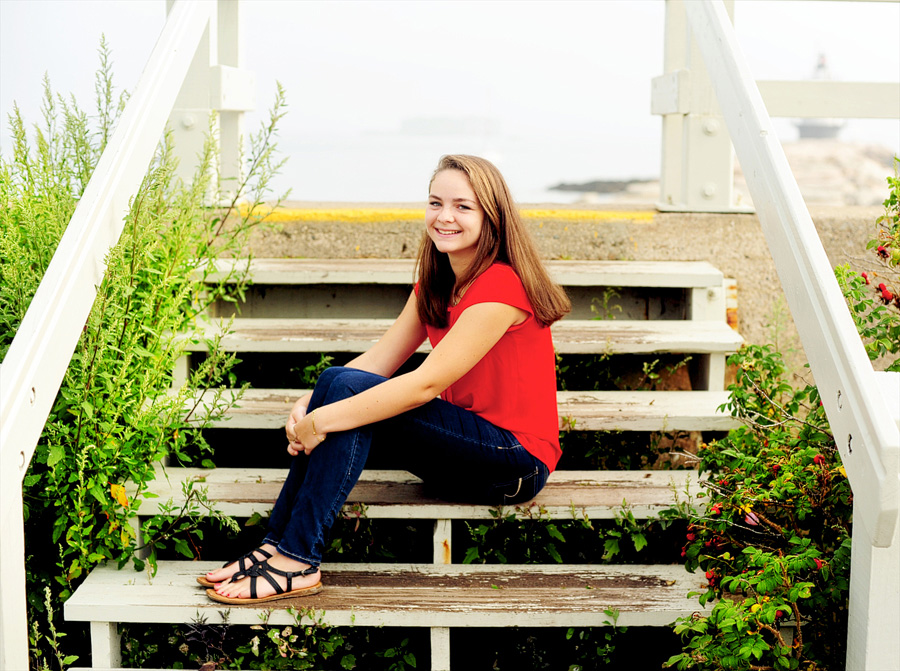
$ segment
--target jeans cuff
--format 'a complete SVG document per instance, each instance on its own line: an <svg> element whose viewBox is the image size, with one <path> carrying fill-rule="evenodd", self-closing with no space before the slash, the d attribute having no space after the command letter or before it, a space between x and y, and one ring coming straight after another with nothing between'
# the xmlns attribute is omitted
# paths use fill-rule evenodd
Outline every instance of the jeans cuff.
<svg viewBox="0 0 900 671"><path fill-rule="evenodd" d="M292 552L284 549L281 545L276 545L278 552L283 555L298 561L308 564L313 567L319 567L320 561L313 560L309 558Z"/></svg>

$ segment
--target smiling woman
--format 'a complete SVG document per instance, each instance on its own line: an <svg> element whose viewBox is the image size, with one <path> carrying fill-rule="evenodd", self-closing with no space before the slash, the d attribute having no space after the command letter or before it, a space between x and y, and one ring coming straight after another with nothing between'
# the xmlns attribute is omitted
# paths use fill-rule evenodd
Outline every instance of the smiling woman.
<svg viewBox="0 0 900 671"><path fill-rule="evenodd" d="M481 235L484 212L480 205L465 173L454 169L439 170L432 181L431 191L425 217L428 236L437 251L447 255L454 273L458 278L471 264L475 257L477 244Z"/></svg>
<svg viewBox="0 0 900 671"><path fill-rule="evenodd" d="M490 162L473 156L443 156L431 180L424 235L418 262L419 281L397 320L371 349L342 367L330 368L321 374L312 393L297 400L285 424L289 455L296 456L272 513L264 543L226 566L198 578L212 600L232 604L266 601L315 594L322 589L320 565L326 534L374 450L422 479L430 494L448 500L504 506L530 500L540 491L561 456L558 432L555 355L549 326L570 310L565 292L550 280L521 221L502 176ZM433 349L415 371L394 375L427 337ZM300 459L309 458L305 474Z"/></svg>

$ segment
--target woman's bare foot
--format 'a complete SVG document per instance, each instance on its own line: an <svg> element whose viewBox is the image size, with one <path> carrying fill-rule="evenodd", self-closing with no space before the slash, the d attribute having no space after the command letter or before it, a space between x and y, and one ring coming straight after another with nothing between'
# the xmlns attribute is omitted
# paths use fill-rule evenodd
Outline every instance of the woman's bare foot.
<svg viewBox="0 0 900 671"><path fill-rule="evenodd" d="M246 577L239 580L220 582L215 586L215 591L222 596L232 598L251 598L251 577ZM296 572L308 569L310 565L280 554L273 546L263 547L273 553L272 558L267 560L268 565L273 568L288 572ZM321 571L317 571L307 575L300 575L292 577L291 590L295 590L313 586L321 581ZM261 598L275 594L275 589L265 578L257 577L256 582L256 597ZM270 571L269 575L281 586L282 590L287 590L287 578Z"/></svg>
<svg viewBox="0 0 900 671"><path fill-rule="evenodd" d="M237 560L224 567L207 573L206 578L213 583L220 583L228 581L240 568ZM268 558L258 551L259 549L264 550L270 554L268 555L273 555L277 553L275 546L266 542L257 550L254 550L252 556L258 561L263 561ZM251 561L249 558L245 560L245 566L249 566Z"/></svg>

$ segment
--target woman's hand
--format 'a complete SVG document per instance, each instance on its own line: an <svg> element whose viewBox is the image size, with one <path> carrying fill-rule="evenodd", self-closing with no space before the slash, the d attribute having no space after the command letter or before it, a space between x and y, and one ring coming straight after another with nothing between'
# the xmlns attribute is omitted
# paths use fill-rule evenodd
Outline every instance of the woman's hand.
<svg viewBox="0 0 900 671"><path fill-rule="evenodd" d="M315 427L314 418L306 413L309 401L310 395L306 395L296 402L287 420L285 428L288 441L287 451L292 456L297 456L302 451L308 456L314 448L324 440L325 436L322 432L315 433Z"/></svg>

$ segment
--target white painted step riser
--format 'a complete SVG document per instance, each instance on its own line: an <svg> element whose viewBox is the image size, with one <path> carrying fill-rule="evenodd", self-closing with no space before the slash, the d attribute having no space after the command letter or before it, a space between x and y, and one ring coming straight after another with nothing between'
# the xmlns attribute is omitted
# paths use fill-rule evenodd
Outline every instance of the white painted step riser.
<svg viewBox="0 0 900 671"><path fill-rule="evenodd" d="M551 326L555 349L562 354L636 354L669 353L696 354L713 353L724 354L737 351L743 339L722 321L602 321L565 319ZM391 325L393 320L255 319L234 319L222 341L222 346L226 351L243 352L363 352L371 348ZM205 331L210 338L224 327L213 321ZM187 343L187 351L206 351L206 343ZM417 351L428 352L432 348L426 341Z"/></svg>
<svg viewBox="0 0 900 671"><path fill-rule="evenodd" d="M552 278L563 286L682 288L722 287L723 274L707 262L568 261L545 261ZM283 259L261 258L250 260L250 271L253 284L297 285L302 284L378 284L411 285L414 280L414 261L410 259ZM207 281L214 282L225 276L229 268L239 264L245 264L246 260L231 261L224 259L217 262L218 271L207 276Z"/></svg>
<svg viewBox="0 0 900 671"><path fill-rule="evenodd" d="M725 431L738 427L739 421L717 409L728 401L727 392L691 391L638 392L615 391L603 392L576 392L557 392L560 430L589 431ZM282 429L287 416L296 400L310 391L305 389L248 389L222 419L211 422L213 427L243 429ZM205 409L215 396L212 391L200 397L200 407ZM223 399L235 399L236 390L226 390ZM195 399L188 399L185 407L194 407Z"/></svg>

